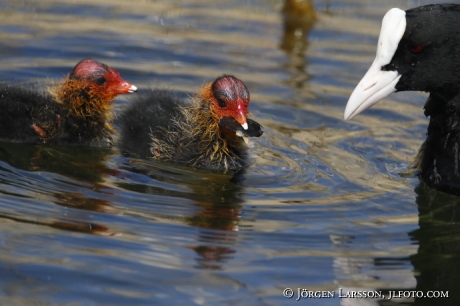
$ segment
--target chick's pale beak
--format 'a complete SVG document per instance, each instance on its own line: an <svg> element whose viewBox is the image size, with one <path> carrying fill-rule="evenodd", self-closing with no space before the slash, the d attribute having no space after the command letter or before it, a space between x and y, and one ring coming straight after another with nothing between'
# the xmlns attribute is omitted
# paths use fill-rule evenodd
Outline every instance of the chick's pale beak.
<svg viewBox="0 0 460 306"><path fill-rule="evenodd" d="M137 87L133 85L131 85L131 86L128 90L129 93L133 93L137 92Z"/></svg>
<svg viewBox="0 0 460 306"><path fill-rule="evenodd" d="M237 111L235 116L234 117L235 120L242 126L244 130L248 130L248 126L246 118L246 114L247 112L246 107L242 101L238 101L237 104Z"/></svg>
<svg viewBox="0 0 460 306"><path fill-rule="evenodd" d="M137 87L128 82L123 81L117 89L118 94L129 94L134 93L137 91Z"/></svg>

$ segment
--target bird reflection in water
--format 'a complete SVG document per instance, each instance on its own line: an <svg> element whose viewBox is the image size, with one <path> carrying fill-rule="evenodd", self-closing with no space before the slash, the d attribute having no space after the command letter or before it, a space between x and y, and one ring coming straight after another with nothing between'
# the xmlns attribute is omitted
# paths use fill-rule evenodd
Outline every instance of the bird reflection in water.
<svg viewBox="0 0 460 306"><path fill-rule="evenodd" d="M15 215L0 211L0 217L20 222L43 225L64 230L102 235L114 235L107 226L85 221L90 215L84 211L111 213L117 213L116 209L103 199L90 198L88 194L103 189L107 193L111 188L103 184L103 178L107 175L115 175L111 169L106 166L107 157L112 153L112 149L104 148L57 146L40 146L11 143L0 143L0 162L6 166L31 172L47 172L50 184L43 185L36 185L35 179L27 177L26 172L20 181L26 184L36 192L46 195L51 195L53 204L69 208L66 212L65 217L59 216L47 217L27 215ZM0 171L5 171L5 175L10 175L8 170L0 165ZM72 184L69 189L66 184ZM54 181L62 181L55 184Z"/></svg>
<svg viewBox="0 0 460 306"><path fill-rule="evenodd" d="M413 244L418 246L417 251L411 256L357 257L342 256L334 258L334 264L337 280L342 291L375 290L385 295L383 300L366 300L366 305L392 305L402 300L397 298L388 299L398 292L421 292L425 294L447 292L449 298L440 298L414 297L406 300L412 305L460 305L460 293L457 289L460 285L460 244L459 240L460 234L460 198L455 196L434 190L422 181L415 189L417 196L416 201L419 213L418 223L419 228L408 233L409 237ZM341 279L347 280L351 279L355 282L378 284L380 280L378 273L373 274L369 266L375 266L375 269L381 269L384 265L395 269L396 265L399 270L397 277L404 281L393 282L387 287L381 287L377 286L372 288L354 287L350 288L346 286L347 282L341 283ZM332 240L335 246L340 247L345 255L355 237L335 236ZM405 277L401 271L410 265L414 266ZM341 299L344 304L348 305L345 300ZM385 282L384 278L380 283Z"/></svg>
<svg viewBox="0 0 460 306"><path fill-rule="evenodd" d="M192 197L199 209L195 214L186 218L186 223L192 226L200 228L199 234L197 238L198 245L187 247L195 251L200 257L197 258L197 268L212 270L220 270L227 260L231 259L236 250L233 246L237 244L238 238L239 223L241 215L242 191L241 183L234 183L243 179L244 171L236 173L230 181L228 175L209 177L210 185L197 184L192 187L194 191Z"/></svg>
<svg viewBox="0 0 460 306"><path fill-rule="evenodd" d="M151 194L161 198L176 199L180 200L179 211L175 210L168 213L166 222L180 223L196 228L196 237L190 239L194 243L187 242L185 248L192 250L198 255L196 259L198 269L220 270L236 251L236 245L239 239L240 222L244 188L244 173L243 169L235 175L223 174L195 169L188 167L133 159L129 161L130 167L125 167L126 172L120 176L129 177L129 181L117 183L120 188L142 194ZM165 213L151 214L156 220L165 220ZM167 203L157 203L163 208ZM173 205L165 209L175 209ZM151 180L145 180L147 175Z"/></svg>
<svg viewBox="0 0 460 306"><path fill-rule="evenodd" d="M308 61L305 55L308 45L308 34L315 24L316 18L316 13L313 4L311 0L285 0L282 11L284 30L280 45L280 49L284 51L288 57L286 68L291 74L288 84L297 88L302 88L305 82L310 79L310 75L307 73L306 68Z"/></svg>
<svg viewBox="0 0 460 306"><path fill-rule="evenodd" d="M460 197L440 192L428 187L422 180L420 184L415 190L417 197L416 201L418 206L419 214L419 228L409 233L411 240L415 243L419 245L418 252L410 257L415 273L417 282L416 289L424 292L433 291L449 291L449 297L436 299L434 304L433 299L423 298L416 298L415 305L456 305L460 305L460 293L458 289L460 286L460 244L459 240L460 234Z"/></svg>
<svg viewBox="0 0 460 306"><path fill-rule="evenodd" d="M237 243L242 199L241 197L242 189L239 185L229 181L227 175L224 180L216 181L212 183L209 189L204 192L202 190L197 192L196 204L200 209L196 214L187 218L187 224L201 228L198 240L200 245L189 247L201 256L197 260L199 268L214 270L221 269L223 264L237 251L231 247ZM244 175L238 172L237 176Z"/></svg>

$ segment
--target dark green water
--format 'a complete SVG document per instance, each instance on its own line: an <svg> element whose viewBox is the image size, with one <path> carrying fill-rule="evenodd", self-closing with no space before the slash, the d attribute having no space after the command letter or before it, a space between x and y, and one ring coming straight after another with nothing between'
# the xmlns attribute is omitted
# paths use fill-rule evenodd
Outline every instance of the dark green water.
<svg viewBox="0 0 460 306"><path fill-rule="evenodd" d="M212 1L64 0L0 1L0 80L46 82L63 78L81 58L91 57L117 69L123 77L141 89L160 86L192 95L201 85L226 72L243 79L251 93L250 109L254 118L264 126L265 134L252 142L253 165L236 179L229 174L218 174L122 156L116 148L107 150L0 143L0 305L294 305L459 305L460 242L459 198L432 191L407 171L425 137L427 122L422 110L426 96L418 93L398 93L349 122L343 121L343 110L350 94L373 60L382 17L392 6L405 9L434 1L378 1L362 0L340 1L314 1L315 11L304 12L305 19L296 22L294 13L283 19L281 0ZM339 298L339 293L372 290L388 295L393 290L449 291L449 299L414 298L380 299ZM298 289L335 292L335 298L307 298L296 302ZM120 113L130 100L125 95L115 100L115 112ZM291 300L282 296L285 288L293 288L295 295Z"/></svg>

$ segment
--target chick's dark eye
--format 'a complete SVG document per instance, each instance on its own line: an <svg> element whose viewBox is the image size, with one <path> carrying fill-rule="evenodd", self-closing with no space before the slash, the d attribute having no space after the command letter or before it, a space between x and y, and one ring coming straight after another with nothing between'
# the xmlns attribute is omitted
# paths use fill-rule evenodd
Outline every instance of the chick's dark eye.
<svg viewBox="0 0 460 306"><path fill-rule="evenodd" d="M226 107L226 103L223 99L219 98L217 98L218 105L222 108L225 108Z"/></svg>
<svg viewBox="0 0 460 306"><path fill-rule="evenodd" d="M414 53L420 53L423 49L422 45L418 44L414 44L416 45L412 45L410 48L411 52Z"/></svg>
<svg viewBox="0 0 460 306"><path fill-rule="evenodd" d="M97 83L95 84L102 85L106 83L106 79L104 77L100 76L101 77L96 78L95 82Z"/></svg>

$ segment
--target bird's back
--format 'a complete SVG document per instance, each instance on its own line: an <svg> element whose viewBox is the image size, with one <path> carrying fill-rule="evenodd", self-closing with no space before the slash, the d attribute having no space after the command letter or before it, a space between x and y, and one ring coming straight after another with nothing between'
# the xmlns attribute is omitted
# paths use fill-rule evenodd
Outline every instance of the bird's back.
<svg viewBox="0 0 460 306"><path fill-rule="evenodd" d="M12 85L0 82L0 140L16 142L36 143L40 141L39 136L32 126L38 122L49 122L49 124L56 124L54 114L60 113L60 106L55 103L52 95L45 91L36 89L28 85Z"/></svg>
<svg viewBox="0 0 460 306"><path fill-rule="evenodd" d="M120 146L123 152L137 155L139 157L151 157L155 155L152 151L152 138L158 139L164 142L171 142L167 140L172 136L169 132L174 132L175 127L174 120L180 120L181 113L179 108L187 103L181 99L177 93L167 90L152 89L147 92L139 93L123 113L120 118L121 131Z"/></svg>

